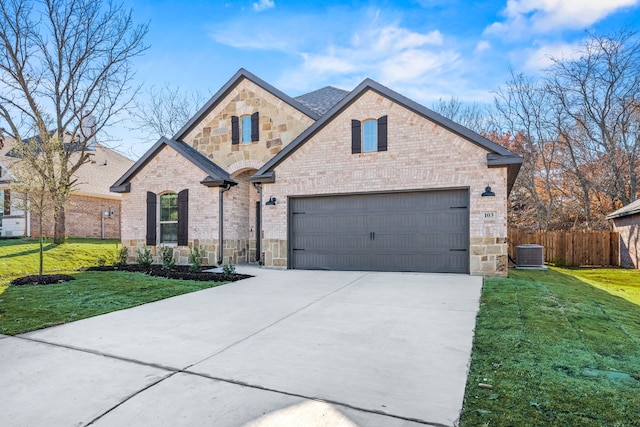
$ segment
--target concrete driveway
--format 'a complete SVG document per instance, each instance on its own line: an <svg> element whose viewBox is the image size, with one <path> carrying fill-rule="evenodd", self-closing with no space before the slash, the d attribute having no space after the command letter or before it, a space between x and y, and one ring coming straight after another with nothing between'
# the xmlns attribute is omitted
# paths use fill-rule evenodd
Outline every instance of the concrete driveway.
<svg viewBox="0 0 640 427"><path fill-rule="evenodd" d="M482 278L459 275L309 271L244 270L255 278L14 337L0 336L0 424L4 426L247 426L454 426L461 410Z"/></svg>

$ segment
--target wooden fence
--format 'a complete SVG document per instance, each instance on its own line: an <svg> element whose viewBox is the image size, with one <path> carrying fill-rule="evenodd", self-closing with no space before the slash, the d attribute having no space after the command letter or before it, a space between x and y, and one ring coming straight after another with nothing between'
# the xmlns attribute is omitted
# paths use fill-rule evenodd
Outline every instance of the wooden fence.
<svg viewBox="0 0 640 427"><path fill-rule="evenodd" d="M553 263L557 265L576 266L620 266L619 248L620 250L619 233L611 231L543 231L510 229L508 233L509 245L509 254L515 259L515 247L521 244L538 244L544 246L545 262Z"/></svg>

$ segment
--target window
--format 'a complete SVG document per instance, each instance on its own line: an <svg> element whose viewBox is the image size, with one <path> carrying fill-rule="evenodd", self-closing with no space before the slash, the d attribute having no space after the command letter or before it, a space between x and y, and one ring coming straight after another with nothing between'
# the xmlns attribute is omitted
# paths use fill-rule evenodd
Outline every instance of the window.
<svg viewBox="0 0 640 427"><path fill-rule="evenodd" d="M188 245L188 203L189 205L188 189L184 189L177 194L173 193L166 193L160 196L160 211L158 215L158 205L157 201L158 197L155 193L147 191L146 208L146 246L157 246L157 230L158 218L160 221L160 243L176 243L180 246L184 246Z"/></svg>
<svg viewBox="0 0 640 427"><path fill-rule="evenodd" d="M4 190L3 195L3 214L6 215L10 215L11 213L11 203L10 190L6 189L8 190Z"/></svg>
<svg viewBox="0 0 640 427"><path fill-rule="evenodd" d="M251 116L244 116L246 117L242 117L241 130L242 128L242 135L241 142L246 143L246 142L250 142L252 141L251 136Z"/></svg>
<svg viewBox="0 0 640 427"><path fill-rule="evenodd" d="M370 152L377 151L377 120L366 120L363 124L362 152Z"/></svg>
<svg viewBox="0 0 640 427"><path fill-rule="evenodd" d="M246 143L259 141L259 113L257 111L251 115L242 117L242 119L236 116L231 116L231 138L233 146L241 142Z"/></svg>
<svg viewBox="0 0 640 427"><path fill-rule="evenodd" d="M178 195L175 193L168 193L160 196L160 243L178 243Z"/></svg>
<svg viewBox="0 0 640 427"><path fill-rule="evenodd" d="M387 151L387 116L382 116L376 120L372 119L368 119L363 122L356 120L352 120L352 153L355 154L359 153Z"/></svg>

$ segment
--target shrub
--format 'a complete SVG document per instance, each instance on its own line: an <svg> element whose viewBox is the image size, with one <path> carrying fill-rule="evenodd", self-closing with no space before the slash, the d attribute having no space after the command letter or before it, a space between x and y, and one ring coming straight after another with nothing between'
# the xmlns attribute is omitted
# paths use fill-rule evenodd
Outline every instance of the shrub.
<svg viewBox="0 0 640 427"><path fill-rule="evenodd" d="M168 246L162 246L160 250L160 255L162 264L162 268L166 269L170 269L174 267L175 265L173 248Z"/></svg>
<svg viewBox="0 0 640 427"><path fill-rule="evenodd" d="M96 260L96 265L100 267L105 266L106 264L106 258L102 257L98 257Z"/></svg>
<svg viewBox="0 0 640 427"><path fill-rule="evenodd" d="M123 266L127 264L128 257L129 253L127 247L121 246L119 248L116 246L115 260L114 265L117 266Z"/></svg>
<svg viewBox="0 0 640 427"><path fill-rule="evenodd" d="M143 246L142 249L137 249L136 252L136 263L143 267L147 267L151 266L153 259L151 253L151 249L146 246Z"/></svg>
<svg viewBox="0 0 640 427"><path fill-rule="evenodd" d="M224 274L235 274L236 272L236 270L235 265L229 264L228 265L224 265L222 269Z"/></svg>
<svg viewBox="0 0 640 427"><path fill-rule="evenodd" d="M191 272L197 272L201 270L204 251L198 247L190 247L190 254L188 260L190 264L190 268L189 268Z"/></svg>

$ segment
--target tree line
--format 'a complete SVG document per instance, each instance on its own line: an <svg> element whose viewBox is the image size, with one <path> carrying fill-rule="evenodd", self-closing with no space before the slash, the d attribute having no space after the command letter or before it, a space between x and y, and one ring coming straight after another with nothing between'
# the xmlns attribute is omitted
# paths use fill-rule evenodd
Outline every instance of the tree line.
<svg viewBox="0 0 640 427"><path fill-rule="evenodd" d="M550 65L539 77L511 71L509 80L495 92L493 104L486 107L475 104L464 104L455 99L435 103L434 110L523 156L524 161L509 201L509 227L546 230L557 229L610 229L605 216L618 208L636 200L639 194L638 177L640 170L640 39L637 32L626 29L610 34L588 33L578 50L564 57L552 57Z"/></svg>

